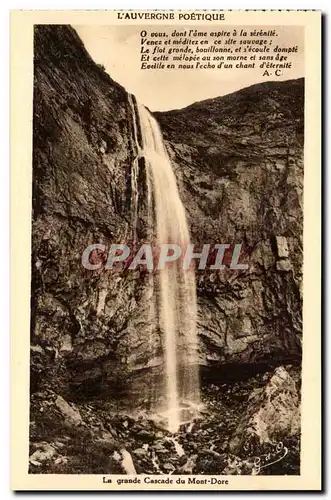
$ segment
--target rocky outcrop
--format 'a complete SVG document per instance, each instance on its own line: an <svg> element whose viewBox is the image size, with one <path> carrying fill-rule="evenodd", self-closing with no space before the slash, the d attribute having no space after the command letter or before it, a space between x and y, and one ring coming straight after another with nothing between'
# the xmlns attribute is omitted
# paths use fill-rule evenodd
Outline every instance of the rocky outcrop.
<svg viewBox="0 0 331 500"><path fill-rule="evenodd" d="M67 400L90 399L96 397L125 396L130 389L132 374L139 372L139 381L161 365L160 338L151 335L144 321L144 276L143 272L87 271L81 264L82 251L91 243L130 242L132 237L131 170L136 153L133 135L133 118L127 92L92 61L74 30L67 26L44 26L35 27L33 146L33 203L31 323L31 390L35 392L52 389ZM245 261L250 265L247 271L197 272L199 314L200 358L209 379L240 376L241 367L252 371L300 359L301 307L303 131L303 80L263 83L227 96L197 103L182 110L154 114L160 123L175 170L183 202L187 210L193 243L243 243ZM144 206L139 209L138 235L144 236ZM104 262L105 254L94 252L93 263ZM145 185L144 168L141 164L140 190Z"/></svg>
<svg viewBox="0 0 331 500"><path fill-rule="evenodd" d="M298 389L294 380L283 366L277 368L265 387L253 390L248 400L248 406L245 413L234 434L230 441L229 448L232 453L236 454L240 454L243 450L256 449L257 445L272 444L276 445L284 439L294 436L298 436L300 432L300 405Z"/></svg>

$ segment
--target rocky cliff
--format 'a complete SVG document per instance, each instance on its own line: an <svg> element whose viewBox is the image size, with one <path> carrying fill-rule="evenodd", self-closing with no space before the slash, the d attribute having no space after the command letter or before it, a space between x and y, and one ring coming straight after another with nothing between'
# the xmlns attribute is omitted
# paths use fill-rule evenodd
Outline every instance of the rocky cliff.
<svg viewBox="0 0 331 500"><path fill-rule="evenodd" d="M143 301L144 275L139 271L120 274L110 271L88 271L81 266L82 251L91 243L126 243L132 236L131 211L131 167L137 151L133 136L133 118L127 92L92 61L74 30L67 26L45 26L35 28L33 147L33 203L31 317L31 392L50 387L69 399L90 398L126 393L133 373L142 373L160 364L158 338L151 345L144 321ZM300 361L301 313L303 135L303 80L259 84L227 96L193 104L186 109L154 114L161 126L175 170L183 202L187 210L193 243L242 243L248 271L197 272L199 311L200 358L207 378L240 377L244 372L263 370L272 365ZM143 236L144 210L141 206L138 233ZM95 254L96 261L104 259L104 254ZM141 188L145 185L142 167Z"/></svg>
<svg viewBox="0 0 331 500"><path fill-rule="evenodd" d="M300 358L301 328L301 297L303 172L304 80L298 80L257 84L226 96L196 103L184 109L155 114L162 128L181 189L182 198L189 216L192 239L195 243L222 243L232 245L242 243L243 259L249 266L247 271L233 271L228 268L219 272L201 271L198 276L199 320L198 326L207 364L217 363L219 373L226 366L227 373L236 363L249 369L251 364L276 363Z"/></svg>
<svg viewBox="0 0 331 500"><path fill-rule="evenodd" d="M63 388L72 393L85 395L105 388L120 387L122 378L120 358L118 343L135 308L139 284L133 272L126 277L113 276L111 272L104 273L87 271L81 264L82 253L88 244L126 241L130 231L131 166L133 161L132 120L126 91L92 61L74 30L67 26L38 26L35 31L33 145L33 191L31 340L37 360L32 369L32 387L37 387L47 379L63 382ZM52 370L42 370L50 364L44 360L51 362Z"/></svg>

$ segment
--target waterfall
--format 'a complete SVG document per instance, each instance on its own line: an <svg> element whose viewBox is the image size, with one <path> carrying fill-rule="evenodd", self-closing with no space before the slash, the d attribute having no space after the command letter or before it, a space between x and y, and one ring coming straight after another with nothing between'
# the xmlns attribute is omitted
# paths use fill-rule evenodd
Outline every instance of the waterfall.
<svg viewBox="0 0 331 500"><path fill-rule="evenodd" d="M198 349L196 327L196 291L194 269L184 270L182 258L165 265L164 269L154 272L150 280L154 300L150 310L151 314L150 321L157 326L162 340L164 363L164 381L161 393L164 395L165 403L161 404L158 409L165 417L169 431L176 432L182 422L187 421L187 414L190 408L199 406L200 396L198 365ZM143 157L146 171L148 192L148 223L153 225L157 248L166 243L177 244L181 246L183 253L190 243L189 231L184 207L181 201L174 172L164 144L160 128L156 120L143 105L136 103L136 110L131 99L130 103L133 109L135 138L139 157ZM138 160L133 166L135 183L136 181ZM137 135L137 121L141 135L141 146L139 143ZM138 191L140 187L134 186Z"/></svg>

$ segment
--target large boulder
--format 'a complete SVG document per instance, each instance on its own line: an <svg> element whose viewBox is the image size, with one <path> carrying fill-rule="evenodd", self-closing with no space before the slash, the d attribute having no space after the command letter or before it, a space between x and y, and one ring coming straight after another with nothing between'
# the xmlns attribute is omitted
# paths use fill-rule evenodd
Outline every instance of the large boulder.
<svg viewBox="0 0 331 500"><path fill-rule="evenodd" d="M246 412L231 439L229 444L229 448L232 453L240 455L243 451L258 450L261 445L276 444L286 438L298 435L300 431L300 402L298 390L295 381L284 367L281 366L276 369L266 386L260 389L253 390L249 398L248 406Z"/></svg>

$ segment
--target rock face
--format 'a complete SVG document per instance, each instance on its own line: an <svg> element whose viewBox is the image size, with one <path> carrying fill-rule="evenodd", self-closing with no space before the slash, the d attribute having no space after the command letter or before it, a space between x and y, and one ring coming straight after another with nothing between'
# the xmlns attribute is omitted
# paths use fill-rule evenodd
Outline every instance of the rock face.
<svg viewBox="0 0 331 500"><path fill-rule="evenodd" d="M74 30L67 26L44 26L35 28L33 155L32 295L31 300L31 387L34 392L49 386L69 400L125 394L130 386L130 375L161 364L159 337L151 339L144 321L144 272L88 271L81 264L82 253L89 244L127 243L132 237L131 210L131 167L136 154L133 130L133 118L127 92L92 61ZM211 378L236 375L242 367L256 367L300 360L301 308L303 132L303 80L259 84L227 96L198 103L181 110L155 114L161 126L176 173L183 202L187 210L193 243L243 243L244 261L250 265L247 271L197 272L201 361ZM143 238L144 210L141 206L137 233ZM104 253L95 251L92 257L93 263L106 261ZM143 164L140 184L144 190Z"/></svg>
<svg viewBox="0 0 331 500"><path fill-rule="evenodd" d="M276 444L283 439L298 435L300 431L300 412L299 395L295 382L283 366L276 368L275 372L265 387L260 389L253 391L249 398L247 410L233 436L230 442L229 448L232 453L239 454L246 447L256 448L256 445L271 444Z"/></svg>
<svg viewBox="0 0 331 500"><path fill-rule="evenodd" d="M232 245L242 244L242 261L248 264L248 271L225 270L216 272L198 272L199 332L202 341L202 355L205 364L228 365L228 371L233 364L244 365L275 362L275 366L288 359L300 359L301 327L302 206L303 180L303 124L304 90L303 79L289 81L258 84L226 96L196 103L184 109L157 114L179 182L183 201L188 213L193 243L219 243Z"/></svg>
<svg viewBox="0 0 331 500"><path fill-rule="evenodd" d="M138 307L145 279L138 272L88 271L81 264L83 251L90 244L129 243L131 238L131 168L135 154L132 114L126 91L92 61L74 30L67 26L38 26L35 30L33 147L33 193L31 335L32 349L31 386L34 391L41 385L60 384L64 392L84 397L97 393L125 392L124 379L135 367L147 365L149 339L144 338L143 311ZM104 262L105 255L96 251L92 255L92 263Z"/></svg>

